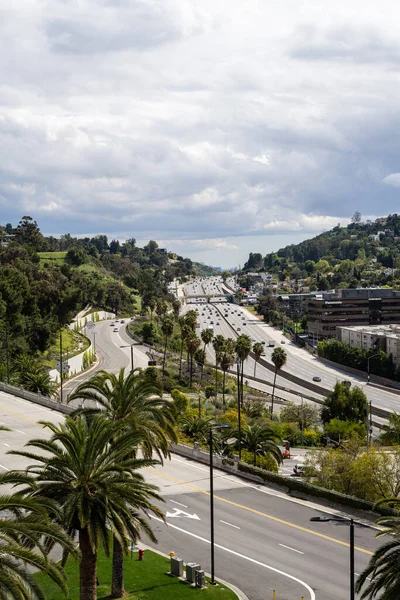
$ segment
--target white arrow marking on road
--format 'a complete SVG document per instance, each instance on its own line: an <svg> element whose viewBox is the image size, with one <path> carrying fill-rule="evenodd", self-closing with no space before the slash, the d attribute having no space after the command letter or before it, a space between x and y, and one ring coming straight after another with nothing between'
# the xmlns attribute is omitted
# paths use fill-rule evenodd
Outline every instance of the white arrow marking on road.
<svg viewBox="0 0 400 600"><path fill-rule="evenodd" d="M182 516L191 519L200 520L200 516L199 518L196 514L191 514L177 508L174 508L174 512L173 513L167 512L166 515L167 518L178 517Z"/></svg>

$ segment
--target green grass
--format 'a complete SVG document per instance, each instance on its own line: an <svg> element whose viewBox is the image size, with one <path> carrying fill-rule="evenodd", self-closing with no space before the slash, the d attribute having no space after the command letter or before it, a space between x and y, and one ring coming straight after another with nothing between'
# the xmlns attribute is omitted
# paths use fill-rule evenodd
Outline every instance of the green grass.
<svg viewBox="0 0 400 600"><path fill-rule="evenodd" d="M150 550L145 551L144 561L139 562L137 558L137 552L133 552L133 558L125 557L125 600L188 600L200 597L204 600L237 600L237 595L223 585L213 586L208 585L204 590L195 589L178 579L168 575L170 560ZM109 597L111 589L111 558L107 558L102 551L99 551L98 572L99 585L97 589L97 598L104 600ZM68 600L79 600L79 564L74 560L70 558L65 569L69 587ZM41 573L36 573L35 578L42 588L46 600L67 600L60 589L45 575Z"/></svg>
<svg viewBox="0 0 400 600"><path fill-rule="evenodd" d="M67 251L61 251L59 252L39 252L38 254L40 258L40 266L43 267L45 263L60 265L64 264Z"/></svg>
<svg viewBox="0 0 400 600"><path fill-rule="evenodd" d="M89 346L89 342L86 337L68 328L62 329L62 340L63 360L66 361L67 357L70 358L86 350ZM54 368L57 362L60 358L60 345L59 334L53 343L44 355L44 364L50 368ZM78 340L82 340L83 344L82 347L78 348Z"/></svg>

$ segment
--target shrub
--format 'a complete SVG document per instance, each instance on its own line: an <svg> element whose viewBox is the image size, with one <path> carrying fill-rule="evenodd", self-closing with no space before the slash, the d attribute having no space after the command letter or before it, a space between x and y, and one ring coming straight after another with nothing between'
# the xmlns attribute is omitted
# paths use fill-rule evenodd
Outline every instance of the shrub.
<svg viewBox="0 0 400 600"><path fill-rule="evenodd" d="M270 455L264 456L258 455L256 459L257 467L274 473L278 473L278 466L274 458ZM245 464L253 465L254 459L253 453L246 450L242 450L241 454L241 458L242 462L247 463Z"/></svg>
<svg viewBox="0 0 400 600"><path fill-rule="evenodd" d="M210 385L205 388L205 396L207 399L211 397L215 397L215 387Z"/></svg>

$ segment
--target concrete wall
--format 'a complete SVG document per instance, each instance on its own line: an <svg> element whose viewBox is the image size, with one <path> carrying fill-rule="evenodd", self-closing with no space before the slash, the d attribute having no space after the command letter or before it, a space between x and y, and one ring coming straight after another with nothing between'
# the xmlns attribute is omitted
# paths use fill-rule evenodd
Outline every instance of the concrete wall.
<svg viewBox="0 0 400 600"><path fill-rule="evenodd" d="M53 399L43 396L39 393L35 393L27 391L22 388L18 388L7 384L0 381L0 391L19 397L40 405L44 406L48 408L53 409L65 414L70 414L75 408L62 404Z"/></svg>

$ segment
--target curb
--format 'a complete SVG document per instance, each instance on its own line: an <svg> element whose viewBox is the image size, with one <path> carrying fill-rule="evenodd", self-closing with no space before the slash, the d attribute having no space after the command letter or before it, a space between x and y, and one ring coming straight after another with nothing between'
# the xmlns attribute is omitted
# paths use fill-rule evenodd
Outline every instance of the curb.
<svg viewBox="0 0 400 600"><path fill-rule="evenodd" d="M218 577L217 580L220 582L236 594L239 600L249 600L248 596L241 590L232 584ZM145 550L149 550L158 554L168 559L169 555L162 552L152 547L140 542L136 544L137 548L139 546ZM205 573L206 576L210 578L212 576L208 573Z"/></svg>

